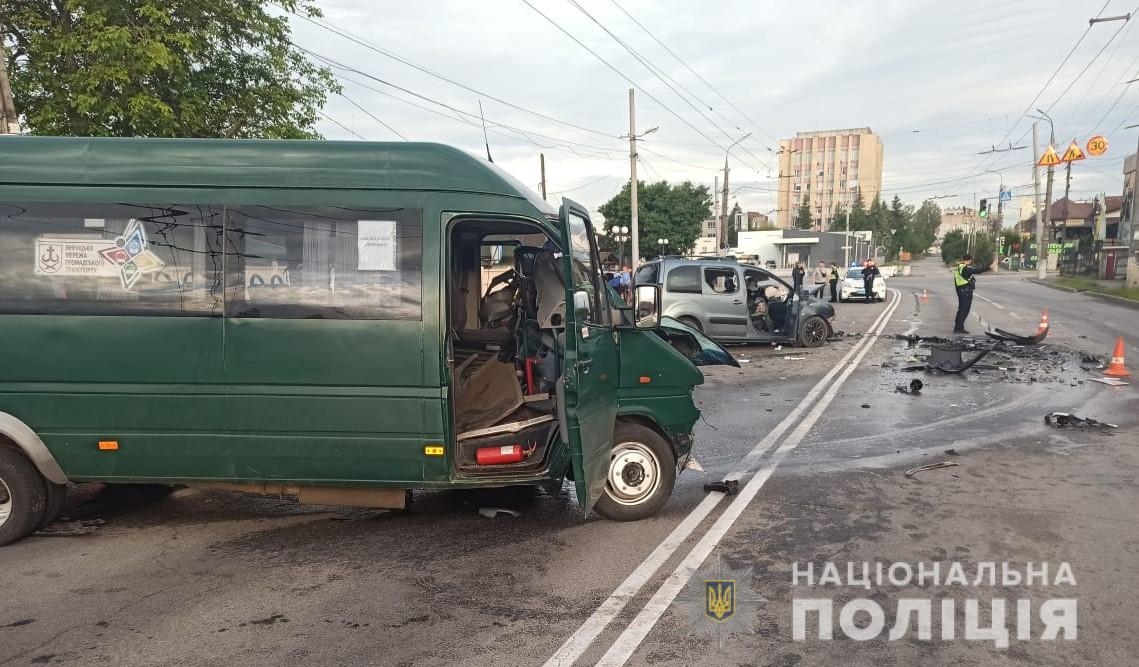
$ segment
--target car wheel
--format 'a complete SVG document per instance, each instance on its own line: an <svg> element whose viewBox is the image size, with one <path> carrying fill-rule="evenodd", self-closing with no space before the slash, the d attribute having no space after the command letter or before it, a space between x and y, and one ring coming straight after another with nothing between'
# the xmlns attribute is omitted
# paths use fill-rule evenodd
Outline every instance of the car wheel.
<svg viewBox="0 0 1139 667"><path fill-rule="evenodd" d="M608 519L620 521L635 521L653 516L663 508L671 494L676 479L676 461L671 448L662 436L646 426L619 421L614 434L614 445L611 456L611 462L607 473L605 490L595 507L597 512Z"/></svg>
<svg viewBox="0 0 1139 667"><path fill-rule="evenodd" d="M30 534L36 529L44 515L47 504L47 493L44 479L22 452L11 447L0 445L0 546L15 542Z"/></svg>
<svg viewBox="0 0 1139 667"><path fill-rule="evenodd" d="M683 316L678 318L678 321L702 333L703 333L703 328L700 322L696 318L689 316Z"/></svg>
<svg viewBox="0 0 1139 667"><path fill-rule="evenodd" d="M821 317L817 315L812 315L803 321L799 327L798 340L801 346L806 347L818 347L824 344L828 336L828 326L825 320Z"/></svg>

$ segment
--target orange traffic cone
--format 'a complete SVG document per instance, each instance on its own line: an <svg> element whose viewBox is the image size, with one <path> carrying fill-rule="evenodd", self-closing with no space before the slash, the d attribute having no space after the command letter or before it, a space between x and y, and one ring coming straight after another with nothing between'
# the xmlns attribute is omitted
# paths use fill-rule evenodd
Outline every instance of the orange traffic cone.
<svg viewBox="0 0 1139 667"><path fill-rule="evenodd" d="M1118 378L1131 376L1124 365L1124 354L1125 348L1123 336L1118 336L1111 361L1104 373L1105 376Z"/></svg>
<svg viewBox="0 0 1139 667"><path fill-rule="evenodd" d="M924 303L928 303L929 299L928 292L928 290L923 289L923 292L921 297L921 301Z"/></svg>
<svg viewBox="0 0 1139 667"><path fill-rule="evenodd" d="M1048 311L1047 309L1044 309L1042 313L1041 319L1038 328L1037 334L1043 333L1049 328Z"/></svg>

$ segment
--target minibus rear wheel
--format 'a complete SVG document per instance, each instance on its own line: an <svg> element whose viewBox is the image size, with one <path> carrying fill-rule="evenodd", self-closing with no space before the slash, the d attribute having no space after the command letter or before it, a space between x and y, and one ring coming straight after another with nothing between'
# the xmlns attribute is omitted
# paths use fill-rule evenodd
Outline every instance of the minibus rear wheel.
<svg viewBox="0 0 1139 667"><path fill-rule="evenodd" d="M670 497L676 479L676 459L668 442L654 430L640 424L618 421L614 435L614 444L604 492L595 507L599 514L609 519L620 521L633 521L651 517L661 510Z"/></svg>
<svg viewBox="0 0 1139 667"><path fill-rule="evenodd" d="M0 443L0 546L13 543L32 533L36 529L44 515L47 504L47 495L45 481L30 461L17 449Z"/></svg>

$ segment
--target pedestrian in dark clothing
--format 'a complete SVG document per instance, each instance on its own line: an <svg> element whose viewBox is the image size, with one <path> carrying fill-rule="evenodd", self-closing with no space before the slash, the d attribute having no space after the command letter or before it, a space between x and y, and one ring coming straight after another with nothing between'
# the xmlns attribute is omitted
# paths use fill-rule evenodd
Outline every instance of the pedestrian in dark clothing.
<svg viewBox="0 0 1139 667"><path fill-rule="evenodd" d="M802 262L797 262L792 271L793 287L795 296L800 295L804 281L806 271Z"/></svg>
<svg viewBox="0 0 1139 667"><path fill-rule="evenodd" d="M989 266L978 268L972 265L973 260L971 255L966 254L958 262L957 266L953 270L954 283L958 300L958 307L955 320L953 334L966 334L970 333L963 327L970 312L976 283L975 274L990 271Z"/></svg>
<svg viewBox="0 0 1139 667"><path fill-rule="evenodd" d="M865 298L866 302L872 302L874 299L873 286L875 278L881 275L880 271L873 260L869 260L863 270L863 274Z"/></svg>
<svg viewBox="0 0 1139 667"><path fill-rule="evenodd" d="M830 266L829 278L830 294L830 302L834 303L838 301L838 295L837 288L840 277L838 268L836 264L832 262Z"/></svg>

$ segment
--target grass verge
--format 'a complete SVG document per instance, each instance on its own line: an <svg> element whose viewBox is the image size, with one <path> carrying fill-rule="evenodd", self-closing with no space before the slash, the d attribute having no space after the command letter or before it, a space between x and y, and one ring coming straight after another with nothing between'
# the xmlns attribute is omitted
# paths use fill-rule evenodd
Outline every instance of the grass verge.
<svg viewBox="0 0 1139 667"><path fill-rule="evenodd" d="M1053 279L1056 284L1078 290L1110 295L1129 299L1139 301L1139 288L1111 287L1105 287L1096 281L1084 278L1064 276Z"/></svg>

